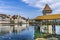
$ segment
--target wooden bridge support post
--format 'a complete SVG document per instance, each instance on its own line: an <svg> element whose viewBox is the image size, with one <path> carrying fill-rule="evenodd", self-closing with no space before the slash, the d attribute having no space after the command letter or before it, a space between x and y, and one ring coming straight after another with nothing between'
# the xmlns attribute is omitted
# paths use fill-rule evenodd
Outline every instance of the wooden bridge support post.
<svg viewBox="0 0 60 40"><path fill-rule="evenodd" d="M55 25L52 25L52 28L53 34L57 34L55 32Z"/></svg>
<svg viewBox="0 0 60 40"><path fill-rule="evenodd" d="M42 24L42 20L39 24L40 30L40 32L42 32L41 28Z"/></svg>

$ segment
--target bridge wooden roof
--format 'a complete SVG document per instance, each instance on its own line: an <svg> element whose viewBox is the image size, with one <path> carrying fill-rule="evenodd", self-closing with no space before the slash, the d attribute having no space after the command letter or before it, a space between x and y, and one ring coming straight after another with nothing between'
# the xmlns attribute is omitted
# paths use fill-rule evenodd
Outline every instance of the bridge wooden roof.
<svg viewBox="0 0 60 40"><path fill-rule="evenodd" d="M38 16L34 19L36 20L49 20L56 19L60 19L60 14L52 14L50 15Z"/></svg>

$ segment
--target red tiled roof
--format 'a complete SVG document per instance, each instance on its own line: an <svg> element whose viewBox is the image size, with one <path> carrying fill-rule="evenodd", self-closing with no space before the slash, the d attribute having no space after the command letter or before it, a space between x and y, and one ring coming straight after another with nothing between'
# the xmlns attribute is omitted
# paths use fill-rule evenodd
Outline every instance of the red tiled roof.
<svg viewBox="0 0 60 40"><path fill-rule="evenodd" d="M12 17L13 19L17 19L18 15L13 15Z"/></svg>

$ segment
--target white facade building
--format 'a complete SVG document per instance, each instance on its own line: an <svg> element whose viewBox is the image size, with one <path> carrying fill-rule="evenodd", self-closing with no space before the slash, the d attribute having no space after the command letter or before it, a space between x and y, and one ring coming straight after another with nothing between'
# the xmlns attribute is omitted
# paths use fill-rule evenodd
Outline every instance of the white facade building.
<svg viewBox="0 0 60 40"><path fill-rule="evenodd" d="M10 33L14 31L19 32L24 29L26 28L27 24L26 25L27 21L26 18L16 15L12 16L9 16L4 14L0 14L0 32L10 32Z"/></svg>

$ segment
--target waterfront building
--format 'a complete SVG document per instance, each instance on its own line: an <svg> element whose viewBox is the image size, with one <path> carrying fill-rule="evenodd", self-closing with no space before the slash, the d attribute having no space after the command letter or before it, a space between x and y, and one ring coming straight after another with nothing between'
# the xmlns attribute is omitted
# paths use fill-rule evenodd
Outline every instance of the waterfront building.
<svg viewBox="0 0 60 40"><path fill-rule="evenodd" d="M24 17L23 17L16 15L11 16L9 15L4 14L0 14L0 32L11 32L9 33L14 32L19 32L24 29L27 27L25 26L30 26L25 24L29 21Z"/></svg>
<svg viewBox="0 0 60 40"><path fill-rule="evenodd" d="M60 14L50 14L52 13L52 9L50 8L48 4L46 4L46 5L42 12L44 14L41 16L37 16L35 19L35 20L39 25L37 26L40 26L40 31L45 32L43 33L55 34L56 34L56 28L54 27L59 26L60 26Z"/></svg>
<svg viewBox="0 0 60 40"><path fill-rule="evenodd" d="M6 23L10 23L10 16L9 15L1 14L0 15L0 24Z"/></svg>
<svg viewBox="0 0 60 40"><path fill-rule="evenodd" d="M8 26L10 22L10 16L5 14L0 14L0 32L9 32L10 30L10 26Z"/></svg>

